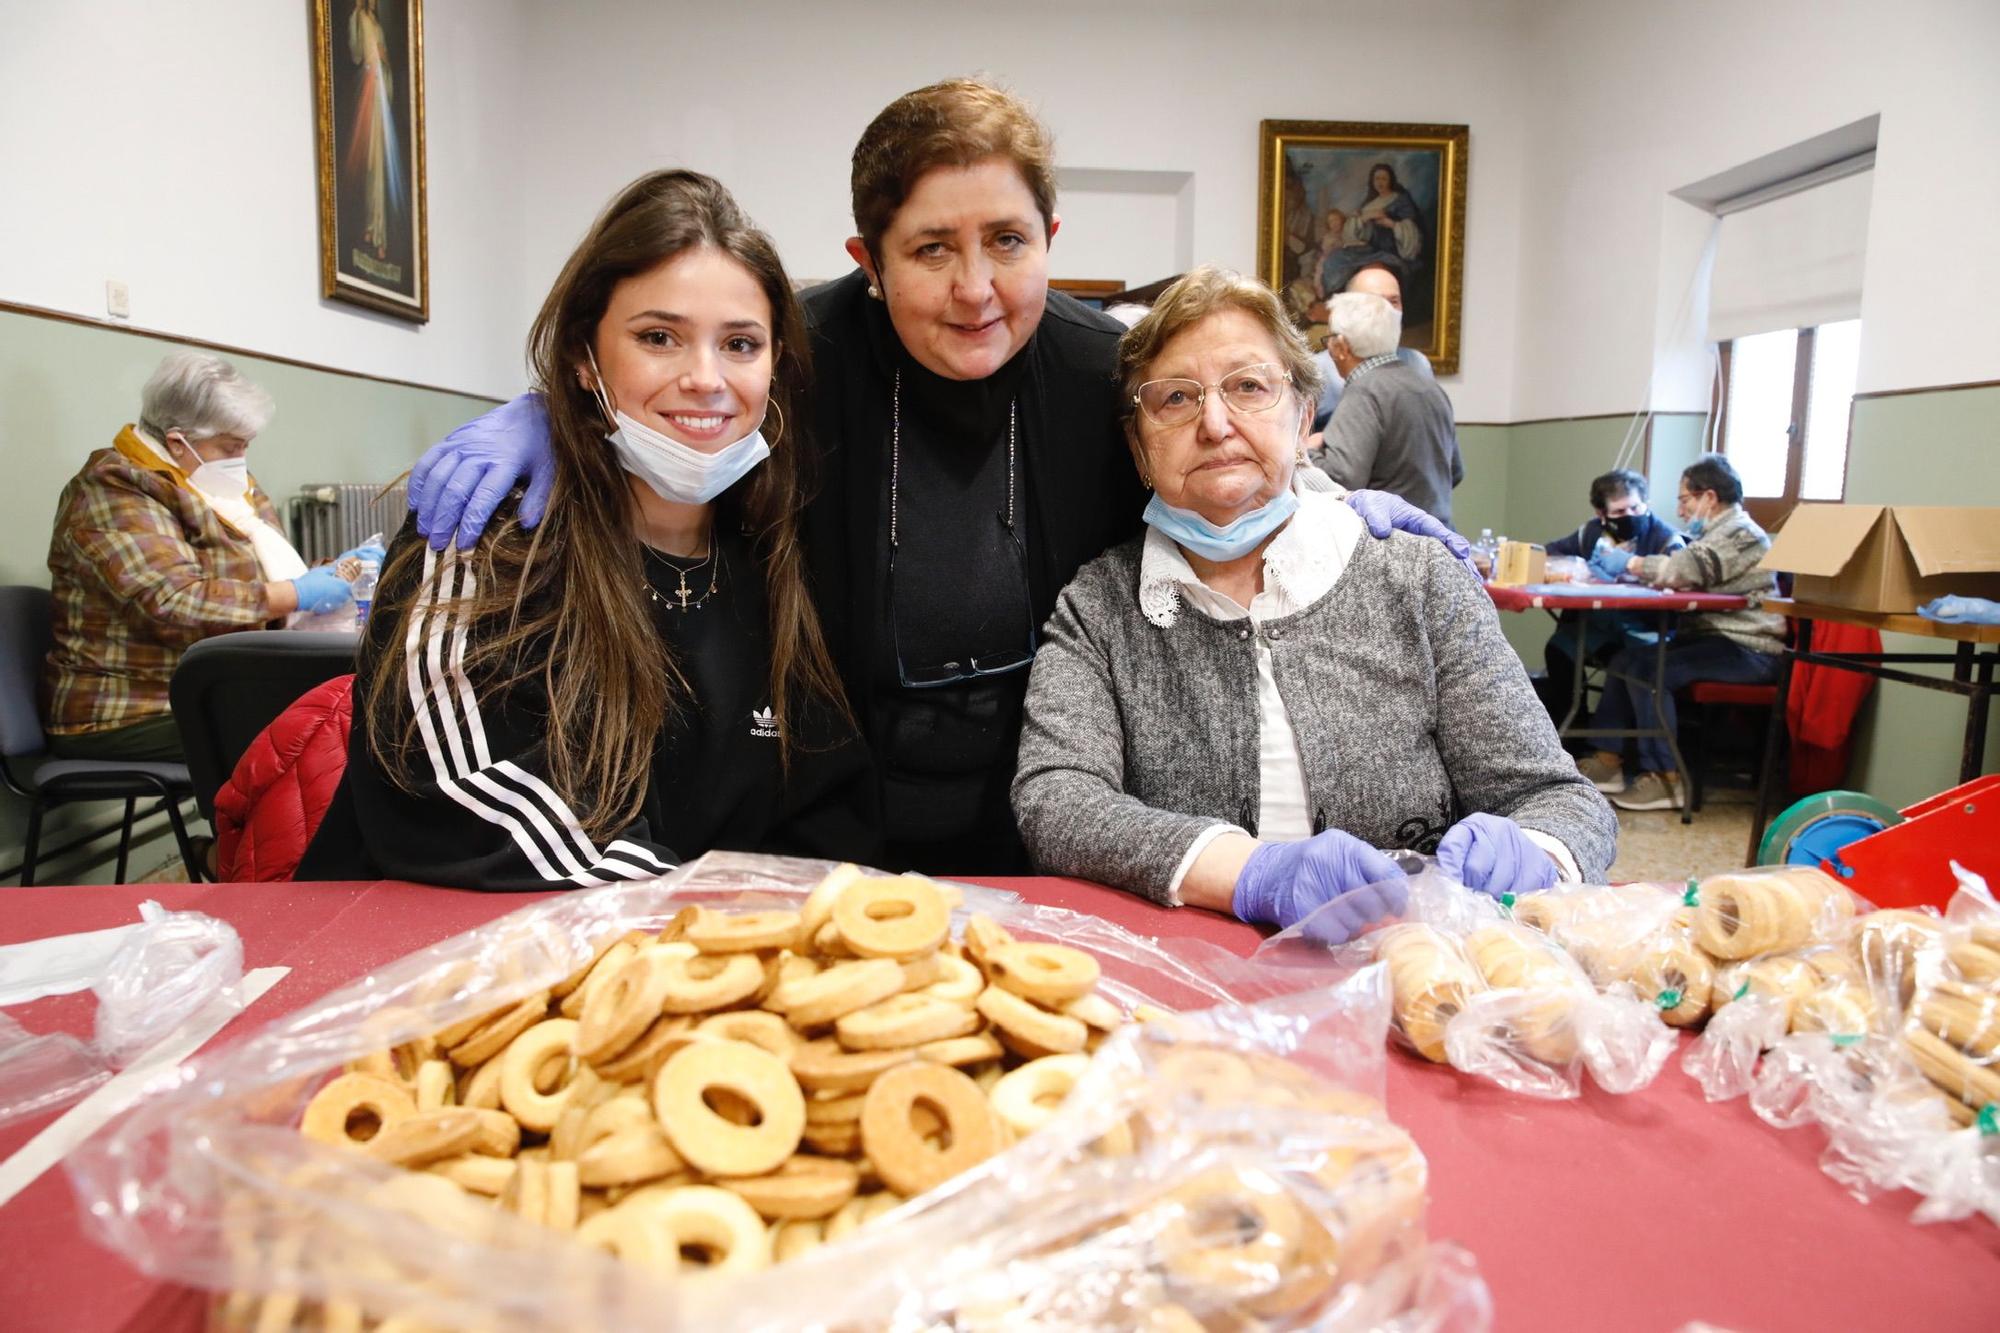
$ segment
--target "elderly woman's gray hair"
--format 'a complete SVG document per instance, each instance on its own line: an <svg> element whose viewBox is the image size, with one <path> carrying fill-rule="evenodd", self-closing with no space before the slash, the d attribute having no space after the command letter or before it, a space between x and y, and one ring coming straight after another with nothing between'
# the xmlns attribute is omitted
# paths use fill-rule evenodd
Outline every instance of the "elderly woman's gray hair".
<svg viewBox="0 0 2000 1333"><path fill-rule="evenodd" d="M1191 270L1156 297L1153 306L1126 332L1119 345L1119 367L1123 390L1122 409L1129 424L1135 424L1132 397L1168 341L1222 309L1236 309L1249 315L1269 332L1294 391L1308 404L1317 401L1322 379L1305 342L1268 285L1234 271L1212 265L1201 265Z"/></svg>
<svg viewBox="0 0 2000 1333"><path fill-rule="evenodd" d="M1344 337L1355 357L1364 359L1396 352L1401 334L1401 314L1382 297L1371 293L1343 292L1332 297L1328 303L1329 337Z"/></svg>
<svg viewBox="0 0 2000 1333"><path fill-rule="evenodd" d="M156 438L163 439L168 432L179 432L192 442L227 434L248 441L260 433L275 411L270 393L241 375L231 363L211 354L192 350L175 352L164 358L143 389L139 425Z"/></svg>

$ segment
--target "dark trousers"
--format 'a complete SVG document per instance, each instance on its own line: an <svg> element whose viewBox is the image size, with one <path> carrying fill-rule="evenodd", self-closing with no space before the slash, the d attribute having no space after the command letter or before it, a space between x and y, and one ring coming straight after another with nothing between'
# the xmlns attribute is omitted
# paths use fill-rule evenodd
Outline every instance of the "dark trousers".
<svg viewBox="0 0 2000 1333"><path fill-rule="evenodd" d="M121 727L69 735L48 734L48 751L59 758L178 763L185 759L180 733L174 718L168 714Z"/></svg>
<svg viewBox="0 0 2000 1333"><path fill-rule="evenodd" d="M1666 650L1663 711L1656 719L1651 693L1615 675L1607 680L1592 726L1615 729L1661 726L1670 731L1677 726L1674 692L1692 682L1705 680L1738 683L1764 683L1776 680L1780 661L1778 655L1759 653L1718 635L1704 635L1671 643ZM1654 647L1636 644L1617 655L1610 668L1648 681L1654 670ZM1663 740L1647 736L1638 740L1639 766L1642 771L1668 772L1673 770L1672 754Z"/></svg>

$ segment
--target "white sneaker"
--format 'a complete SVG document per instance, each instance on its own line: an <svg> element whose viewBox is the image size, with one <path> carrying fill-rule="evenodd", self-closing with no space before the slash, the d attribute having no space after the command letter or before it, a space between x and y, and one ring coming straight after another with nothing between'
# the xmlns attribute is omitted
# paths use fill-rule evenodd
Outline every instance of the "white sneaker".
<svg viewBox="0 0 2000 1333"><path fill-rule="evenodd" d="M1611 794L1612 803L1621 809L1636 811L1655 810L1680 810L1685 802L1677 775L1643 771L1623 791Z"/></svg>

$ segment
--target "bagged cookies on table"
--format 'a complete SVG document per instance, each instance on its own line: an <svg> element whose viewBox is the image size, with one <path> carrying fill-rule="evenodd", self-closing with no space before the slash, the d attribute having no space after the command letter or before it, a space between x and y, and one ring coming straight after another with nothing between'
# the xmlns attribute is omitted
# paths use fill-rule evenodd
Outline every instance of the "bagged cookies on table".
<svg viewBox="0 0 2000 1333"><path fill-rule="evenodd" d="M1946 1220L1982 1213L2000 1224L2000 913L1982 880L1954 866L1961 886L1944 915L1901 909L1859 917L1838 977L1794 1002L1791 1034L1776 1042L1758 1067L1749 1098L1760 1117L1783 1128L1817 1123L1828 1136L1822 1165L1859 1198L1906 1188L1923 1197L1913 1216L1917 1221ZM1859 1016L1817 1030L1809 1015L1831 995L1869 1007ZM1807 950L1806 965L1822 962Z"/></svg>
<svg viewBox="0 0 2000 1333"><path fill-rule="evenodd" d="M1521 904L1551 926L1557 916L1606 915L1569 896L1489 897L1449 880L1429 861L1407 880L1408 906L1403 920L1374 929L1332 951L1345 968L1380 962L1392 990L1392 1030L1400 1041L1421 1056L1535 1096L1577 1097L1585 1071L1607 1091L1628 1092L1648 1085L1672 1051L1672 1036L1652 1003L1623 982L1601 990L1551 935L1522 923ZM1263 945L1258 956L1288 959L1318 950L1312 916Z"/></svg>
<svg viewBox="0 0 2000 1333"><path fill-rule="evenodd" d="M103 1240L151 1270L223 1291L217 1321L244 1329L889 1327L1169 1327L1254 1314L1263 1327L1367 1327L1460 1298L1484 1308L1469 1261L1423 1235L1424 1159L1380 1107L1387 995L1377 973L1272 976L1217 949L1166 949L1103 922L985 890L780 858L713 855L656 883L555 897L392 965L192 1067L81 1155L72 1170Z"/></svg>

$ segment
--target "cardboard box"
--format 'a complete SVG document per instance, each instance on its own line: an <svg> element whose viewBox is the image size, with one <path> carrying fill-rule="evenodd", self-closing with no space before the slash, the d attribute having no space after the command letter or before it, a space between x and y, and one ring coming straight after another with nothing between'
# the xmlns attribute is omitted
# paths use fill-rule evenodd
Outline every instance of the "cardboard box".
<svg viewBox="0 0 2000 1333"><path fill-rule="evenodd" d="M1501 544L1496 557L1491 581L1497 585L1517 586L1545 582L1547 556L1544 546L1526 542L1508 541Z"/></svg>
<svg viewBox="0 0 2000 1333"><path fill-rule="evenodd" d="M1796 600L1870 612L1907 613L1938 596L1952 594L2000 599L2000 508L1845 504L1801 504L1792 511L1759 568L1794 574L1793 595Z"/></svg>

